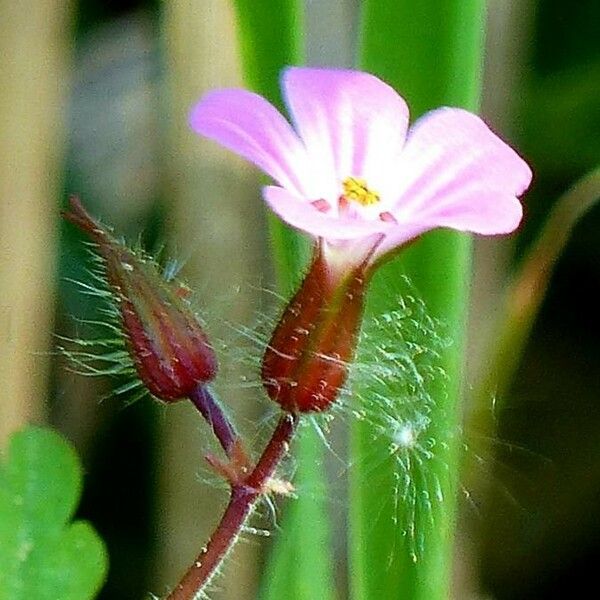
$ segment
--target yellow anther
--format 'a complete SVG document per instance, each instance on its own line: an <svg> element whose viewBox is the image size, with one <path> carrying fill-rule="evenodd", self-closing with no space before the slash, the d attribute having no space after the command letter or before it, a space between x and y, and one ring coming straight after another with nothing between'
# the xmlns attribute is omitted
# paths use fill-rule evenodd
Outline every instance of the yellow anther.
<svg viewBox="0 0 600 600"><path fill-rule="evenodd" d="M343 189L343 197L347 200L355 201L364 206L372 205L378 203L380 200L379 194L369 189L365 180L348 176L342 183Z"/></svg>

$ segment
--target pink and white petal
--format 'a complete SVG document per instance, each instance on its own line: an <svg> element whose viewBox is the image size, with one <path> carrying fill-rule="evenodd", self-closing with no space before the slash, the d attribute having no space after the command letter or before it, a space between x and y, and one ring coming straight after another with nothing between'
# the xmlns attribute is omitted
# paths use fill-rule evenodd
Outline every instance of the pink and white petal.
<svg viewBox="0 0 600 600"><path fill-rule="evenodd" d="M453 202L451 197L444 206L432 207L431 212L421 212L413 222L399 224L387 234L382 243L377 247L376 258L403 245L422 234L428 231L440 228L450 228L460 231L485 235L507 234L515 230L521 221L523 213L522 205L517 198L509 194L496 192L486 195L485 191L474 186L461 192L460 201Z"/></svg>
<svg viewBox="0 0 600 600"><path fill-rule="evenodd" d="M444 227L485 235L507 234L513 232L520 224L523 214L523 209L521 204L515 196L499 192L490 193L476 187L462 191L459 199L453 202L451 197L446 204L438 207L429 214L421 215L423 222L429 222L429 228Z"/></svg>
<svg viewBox="0 0 600 600"><path fill-rule="evenodd" d="M334 212L328 213L324 212L285 189L275 186L268 186L263 189L263 197L271 209L284 221L293 227L301 230L315 237L320 237L330 240L346 240L357 239L377 233L384 233L394 227L389 223L378 221L370 221L339 218Z"/></svg>
<svg viewBox="0 0 600 600"><path fill-rule="evenodd" d="M334 194L339 194L339 183L348 176L365 178L370 187L382 195L392 172L391 167L396 164L406 138L409 113L406 103L390 86L370 74L351 70L300 68L291 67L284 71L281 85L296 128L302 138L311 157L335 175L337 188Z"/></svg>
<svg viewBox="0 0 600 600"><path fill-rule="evenodd" d="M305 148L291 126L278 110L259 95L240 89L224 89L209 92L193 107L189 119L190 125L195 132L211 139L255 164L281 185L301 195L311 196L313 190L307 189L307 184L313 180Z"/></svg>
<svg viewBox="0 0 600 600"><path fill-rule="evenodd" d="M531 182L532 173L526 162L509 146L493 133L479 117L462 109L442 108L429 113L419 120L411 129L396 172L399 184L393 213L399 221L423 218L427 220L433 214L463 214L468 221L463 229L472 231L470 223L479 209L481 213L478 230L486 219L498 219L497 226L491 221L485 227L488 233L506 232L506 222L503 218L504 206L509 212L508 222L514 222L514 202L507 202L507 198L514 199L525 191ZM461 229L459 222L453 221L456 228ZM497 202L498 207L489 208Z"/></svg>

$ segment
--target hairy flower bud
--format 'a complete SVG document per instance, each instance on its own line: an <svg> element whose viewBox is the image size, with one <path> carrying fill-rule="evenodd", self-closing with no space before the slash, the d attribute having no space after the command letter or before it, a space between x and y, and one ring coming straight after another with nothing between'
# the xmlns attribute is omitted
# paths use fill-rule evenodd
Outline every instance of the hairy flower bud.
<svg viewBox="0 0 600 600"><path fill-rule="evenodd" d="M130 353L140 378L151 393L163 401L174 401L187 397L201 384L210 381L215 377L217 369L216 357L199 322L181 293L184 288L172 282L165 281L154 262L136 254L120 242L114 239L108 230L90 216L77 198L73 197L70 202L71 210L63 216L90 236L104 260L108 282L116 298Z"/></svg>
<svg viewBox="0 0 600 600"><path fill-rule="evenodd" d="M284 410L292 412L324 411L335 401L347 377L348 363L353 359L363 308L365 290L369 272L363 264L341 276L333 274L319 246L316 250L311 266L300 287L285 309L264 354L262 366L262 382L270 398L280 404Z"/></svg>

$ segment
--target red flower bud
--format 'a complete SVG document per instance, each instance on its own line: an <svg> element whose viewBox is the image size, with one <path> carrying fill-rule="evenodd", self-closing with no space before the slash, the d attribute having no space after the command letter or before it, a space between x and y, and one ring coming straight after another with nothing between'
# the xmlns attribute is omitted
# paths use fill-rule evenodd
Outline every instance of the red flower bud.
<svg viewBox="0 0 600 600"><path fill-rule="evenodd" d="M71 211L64 213L64 217L76 225L91 237L104 260L108 282L116 297L131 356L140 378L151 393L163 401L174 401L187 397L200 384L210 381L215 377L217 369L216 357L196 317L184 299L183 288L177 284L165 281L154 262L137 255L122 243L114 239L107 229L91 218L77 198L70 199Z"/></svg>
<svg viewBox="0 0 600 600"><path fill-rule="evenodd" d="M366 285L370 271L363 263L342 276L334 275L318 246L309 270L300 287L285 309L263 357L262 368L262 381L270 398L280 404L284 410L291 412L324 411L335 401L348 373L348 363L353 359L363 308Z"/></svg>

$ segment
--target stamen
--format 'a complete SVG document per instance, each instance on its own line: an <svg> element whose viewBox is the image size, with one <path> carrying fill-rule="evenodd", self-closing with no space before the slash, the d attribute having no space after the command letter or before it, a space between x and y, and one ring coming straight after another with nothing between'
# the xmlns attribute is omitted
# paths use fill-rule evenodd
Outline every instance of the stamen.
<svg viewBox="0 0 600 600"><path fill-rule="evenodd" d="M392 213L385 211L386 212L381 212L379 215L380 220L386 222L393 223L397 224L397 220Z"/></svg>
<svg viewBox="0 0 600 600"><path fill-rule="evenodd" d="M317 200L311 202L311 203L318 211L323 212L327 212L331 209L331 205L324 199L319 199Z"/></svg>
<svg viewBox="0 0 600 600"><path fill-rule="evenodd" d="M367 206L375 204L379 202L380 198L378 193L369 189L365 180L359 178L349 177L342 182L343 190L343 198L357 202L363 206Z"/></svg>

